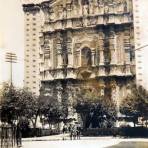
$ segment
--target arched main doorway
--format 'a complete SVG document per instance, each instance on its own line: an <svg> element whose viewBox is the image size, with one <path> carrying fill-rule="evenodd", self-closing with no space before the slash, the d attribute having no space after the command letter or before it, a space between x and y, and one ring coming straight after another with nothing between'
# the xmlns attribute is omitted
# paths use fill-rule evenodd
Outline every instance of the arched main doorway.
<svg viewBox="0 0 148 148"><path fill-rule="evenodd" d="M84 47L81 51L81 66L84 67L88 67L92 65L91 58L91 52L90 48L86 47Z"/></svg>

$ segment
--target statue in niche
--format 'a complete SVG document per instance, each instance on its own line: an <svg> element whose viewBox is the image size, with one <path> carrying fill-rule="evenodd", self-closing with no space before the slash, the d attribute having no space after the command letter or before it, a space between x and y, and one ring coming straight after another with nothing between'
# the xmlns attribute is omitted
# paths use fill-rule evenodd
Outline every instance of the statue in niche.
<svg viewBox="0 0 148 148"><path fill-rule="evenodd" d="M65 8L63 8L63 18L66 19L67 17L67 9Z"/></svg>
<svg viewBox="0 0 148 148"><path fill-rule="evenodd" d="M77 16L78 14L78 5L74 3L73 6L73 10L74 16Z"/></svg>
<svg viewBox="0 0 148 148"><path fill-rule="evenodd" d="M83 11L83 15L85 16L89 14L89 0L82 0L82 5L83 9L82 7Z"/></svg>
<svg viewBox="0 0 148 148"><path fill-rule="evenodd" d="M88 5L83 5L83 15L85 16L89 14L89 9Z"/></svg>
<svg viewBox="0 0 148 148"><path fill-rule="evenodd" d="M82 49L81 52L81 58L82 66L84 67L91 66L92 65L91 58L91 50L88 48L86 47Z"/></svg>
<svg viewBox="0 0 148 148"><path fill-rule="evenodd" d="M97 0L97 2L99 6L104 4L104 0Z"/></svg>
<svg viewBox="0 0 148 148"><path fill-rule="evenodd" d="M105 5L104 9L104 13L107 14L109 13L109 6L107 5Z"/></svg>
<svg viewBox="0 0 148 148"><path fill-rule="evenodd" d="M127 8L128 10L127 5L127 1L125 0L124 3L124 12L127 12L128 11Z"/></svg>
<svg viewBox="0 0 148 148"><path fill-rule="evenodd" d="M67 12L67 18L70 18L71 16L72 7L70 3L68 3L66 4Z"/></svg>
<svg viewBox="0 0 148 148"><path fill-rule="evenodd" d="M55 19L55 15L54 10L53 8L50 8L49 13L49 20L51 20L51 21Z"/></svg>
<svg viewBox="0 0 148 148"><path fill-rule="evenodd" d="M59 5L58 8L58 15L59 19L62 19L63 9L63 5Z"/></svg>
<svg viewBox="0 0 148 148"><path fill-rule="evenodd" d="M98 4L97 0L95 0L94 3L94 13L97 14L98 14Z"/></svg>
<svg viewBox="0 0 148 148"><path fill-rule="evenodd" d="M89 3L89 12L90 14L94 14L94 0L90 0Z"/></svg>
<svg viewBox="0 0 148 148"><path fill-rule="evenodd" d="M104 87L102 87L100 91L100 95L103 96L104 96Z"/></svg>

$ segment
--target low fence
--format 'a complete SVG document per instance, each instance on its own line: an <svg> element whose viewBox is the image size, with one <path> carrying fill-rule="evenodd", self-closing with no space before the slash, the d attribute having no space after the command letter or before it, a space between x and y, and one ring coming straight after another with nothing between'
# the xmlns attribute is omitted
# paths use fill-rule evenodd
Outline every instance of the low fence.
<svg viewBox="0 0 148 148"><path fill-rule="evenodd" d="M129 137L144 137L148 138L148 128L144 127L122 127L118 128L101 128L87 129L83 130L82 133L83 136L114 136Z"/></svg>
<svg viewBox="0 0 148 148"><path fill-rule="evenodd" d="M11 126L1 126L0 129L0 142L1 148L16 148L16 147L21 145L21 137L18 136L17 129L14 125L13 127Z"/></svg>
<svg viewBox="0 0 148 148"><path fill-rule="evenodd" d="M28 129L23 131L22 133L22 137L24 138L28 137L32 137L37 136L35 137L47 136L60 134L60 131L56 129L47 129L35 128L37 129L28 128Z"/></svg>

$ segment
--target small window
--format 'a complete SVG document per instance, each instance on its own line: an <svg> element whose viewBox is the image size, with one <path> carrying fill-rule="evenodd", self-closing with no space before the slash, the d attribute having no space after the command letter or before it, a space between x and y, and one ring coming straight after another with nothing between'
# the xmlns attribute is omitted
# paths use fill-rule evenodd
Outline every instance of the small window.
<svg viewBox="0 0 148 148"><path fill-rule="evenodd" d="M141 82L144 80L140 79L137 81Z"/></svg>

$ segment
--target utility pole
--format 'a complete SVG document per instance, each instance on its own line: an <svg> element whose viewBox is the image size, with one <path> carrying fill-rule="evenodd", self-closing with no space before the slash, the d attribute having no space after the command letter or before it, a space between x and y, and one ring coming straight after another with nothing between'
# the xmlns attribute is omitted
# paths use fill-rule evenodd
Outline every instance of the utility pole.
<svg viewBox="0 0 148 148"><path fill-rule="evenodd" d="M6 55L5 60L6 58L6 62L10 63L10 86L14 85L13 84L12 79L12 65L13 63L17 63L17 58L16 54L11 52L7 52Z"/></svg>

